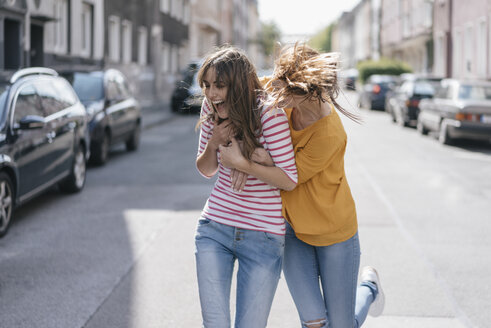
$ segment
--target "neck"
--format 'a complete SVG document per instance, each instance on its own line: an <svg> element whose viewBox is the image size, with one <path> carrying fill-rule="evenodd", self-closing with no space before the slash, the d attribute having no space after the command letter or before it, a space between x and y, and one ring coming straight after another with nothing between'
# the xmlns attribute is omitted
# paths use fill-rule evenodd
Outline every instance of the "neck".
<svg viewBox="0 0 491 328"><path fill-rule="evenodd" d="M312 102L304 102L295 107L295 113L292 117L292 121L296 130L300 130L305 128L309 126L322 118L331 114L331 106L329 102L322 102L314 101Z"/></svg>

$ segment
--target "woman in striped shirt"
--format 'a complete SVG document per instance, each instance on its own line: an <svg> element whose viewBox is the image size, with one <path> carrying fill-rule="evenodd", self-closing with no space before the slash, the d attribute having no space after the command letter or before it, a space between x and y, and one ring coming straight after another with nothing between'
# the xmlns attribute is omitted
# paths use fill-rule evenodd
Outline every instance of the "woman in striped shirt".
<svg viewBox="0 0 491 328"><path fill-rule="evenodd" d="M237 295L235 327L265 327L282 267L285 229L280 190L292 190L297 184L297 175L287 118L283 110L271 107L253 66L241 50L231 47L224 47L208 56L198 73L198 80L205 94L201 112L199 145L196 163L198 171L205 177L212 177L218 172L217 180L201 214L195 238L198 281L204 328L230 327L229 300L234 263L237 258L239 266L237 276ZM255 162L255 148L265 149L274 161L275 166L263 166ZM233 191L232 179L240 170L248 175L242 192Z"/></svg>

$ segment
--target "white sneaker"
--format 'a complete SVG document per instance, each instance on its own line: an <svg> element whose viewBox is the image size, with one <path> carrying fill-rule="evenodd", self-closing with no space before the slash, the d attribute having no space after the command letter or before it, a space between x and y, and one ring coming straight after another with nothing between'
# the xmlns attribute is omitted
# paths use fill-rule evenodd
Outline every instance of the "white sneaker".
<svg viewBox="0 0 491 328"><path fill-rule="evenodd" d="M379 276L376 270L373 267L367 266L362 269L361 277L361 281L368 281L374 283L377 287L378 293L375 299L372 303L369 309L369 315L374 316L372 317L377 317L381 315L384 309L385 303L385 296L381 286Z"/></svg>

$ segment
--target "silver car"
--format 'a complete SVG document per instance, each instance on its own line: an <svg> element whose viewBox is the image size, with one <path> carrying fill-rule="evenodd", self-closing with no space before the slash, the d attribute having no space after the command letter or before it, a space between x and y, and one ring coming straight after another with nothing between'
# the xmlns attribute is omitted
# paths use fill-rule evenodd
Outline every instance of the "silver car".
<svg viewBox="0 0 491 328"><path fill-rule="evenodd" d="M418 116L417 127L418 131L422 134L426 134L430 131L438 132L439 141L444 144L450 144L456 139L465 139L484 140L491 141L491 82L484 81L470 80L445 79L441 81L441 87L432 99L423 99L420 103L420 112Z"/></svg>

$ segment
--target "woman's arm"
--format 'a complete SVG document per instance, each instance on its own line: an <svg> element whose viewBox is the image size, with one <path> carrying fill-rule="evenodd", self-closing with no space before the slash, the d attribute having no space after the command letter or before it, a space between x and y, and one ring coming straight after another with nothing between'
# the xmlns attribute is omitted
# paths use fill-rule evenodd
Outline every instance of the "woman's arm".
<svg viewBox="0 0 491 328"><path fill-rule="evenodd" d="M231 142L229 146L220 145L219 148L221 160L221 163L226 167L240 171L253 176L277 188L285 190L293 190L297 184L280 168L275 166L265 166L250 160L247 160L243 155L235 138L231 138Z"/></svg>
<svg viewBox="0 0 491 328"><path fill-rule="evenodd" d="M232 169L231 174L231 186L234 191L238 192L242 192L244 188L247 181L248 174L234 169ZM270 154L263 148L256 148L251 157L252 161L265 166L275 166L274 162Z"/></svg>

